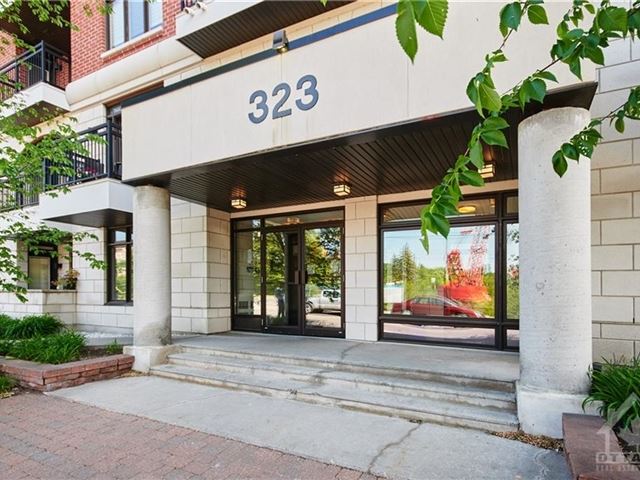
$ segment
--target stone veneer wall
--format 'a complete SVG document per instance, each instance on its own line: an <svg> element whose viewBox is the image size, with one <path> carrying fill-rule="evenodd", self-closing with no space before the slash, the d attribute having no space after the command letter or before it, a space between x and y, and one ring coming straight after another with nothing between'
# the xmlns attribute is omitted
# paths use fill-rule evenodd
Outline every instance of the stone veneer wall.
<svg viewBox="0 0 640 480"><path fill-rule="evenodd" d="M230 330L230 227L229 214L184 201L172 198L172 330L180 332L212 333ZM75 308L76 314L75 323L83 328L110 331L121 331L133 328L133 305L106 305L106 271L92 269L81 257L75 256L74 267L80 272ZM75 246L81 252L90 251L103 261L106 253L106 229L90 229L97 239L87 239Z"/></svg>
<svg viewBox="0 0 640 480"><path fill-rule="evenodd" d="M640 122L628 121L624 134L618 134L608 124L601 127L605 141L595 152L592 163L592 248L594 360L623 355L627 357L640 355ZM626 100L630 87L636 85L640 76L640 45L636 42L635 47L629 40L616 40L606 52L607 63L605 67L599 69L599 87L592 109L592 117L601 117L620 105Z"/></svg>
<svg viewBox="0 0 640 480"><path fill-rule="evenodd" d="M345 204L345 307L346 339L374 341L378 340L378 277L377 200L375 196L351 199L347 200Z"/></svg>

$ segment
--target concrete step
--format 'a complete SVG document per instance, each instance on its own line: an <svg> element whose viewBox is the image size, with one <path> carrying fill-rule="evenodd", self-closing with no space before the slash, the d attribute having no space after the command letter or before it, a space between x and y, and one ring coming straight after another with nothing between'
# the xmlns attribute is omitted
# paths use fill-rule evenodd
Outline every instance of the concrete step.
<svg viewBox="0 0 640 480"><path fill-rule="evenodd" d="M226 388L251 392L274 397L291 399L316 404L331 406L400 418L418 422L428 422L493 431L507 431L517 429L518 424L515 412L455 402L399 394L380 391L371 391L355 388L351 385L319 384L310 377L305 381L286 378L278 373L263 370L243 373L169 363L151 368L151 374L163 377Z"/></svg>
<svg viewBox="0 0 640 480"><path fill-rule="evenodd" d="M455 384L413 379L387 375L346 371L335 369L324 369L285 364L277 362L267 362L250 359L220 357L188 353L170 354L169 363L176 365L213 370L230 373L259 375L277 380L289 380L305 382L320 386L329 386L343 388L353 388L364 391L386 393L419 398L445 401L515 412L516 408L514 393Z"/></svg>
<svg viewBox="0 0 640 480"><path fill-rule="evenodd" d="M237 350L215 349L191 345L182 345L182 353L213 357L219 359L251 360L260 364L281 365L301 367L306 367L323 370L338 370L344 372L378 375L384 375L389 377L430 382L431 381L481 389L511 393L515 392L515 382L466 375L463 371L452 374L429 370L428 365L412 366L406 369L382 367L378 365L372 365L350 361L330 361L317 358L308 358L300 356L280 355L271 352L267 354Z"/></svg>

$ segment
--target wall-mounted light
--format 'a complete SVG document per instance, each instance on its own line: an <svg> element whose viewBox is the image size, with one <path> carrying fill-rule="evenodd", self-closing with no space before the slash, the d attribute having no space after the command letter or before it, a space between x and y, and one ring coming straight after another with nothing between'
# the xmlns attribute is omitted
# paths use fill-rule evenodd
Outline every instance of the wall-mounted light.
<svg viewBox="0 0 640 480"><path fill-rule="evenodd" d="M486 163L482 168L478 170L478 172L481 176L483 178L490 178L494 177L495 173L495 164L493 163Z"/></svg>
<svg viewBox="0 0 640 480"><path fill-rule="evenodd" d="M272 48L279 53L285 53L289 48L289 44L287 36L285 30L281 30L274 33L273 39L273 43Z"/></svg>
<svg viewBox="0 0 640 480"><path fill-rule="evenodd" d="M247 204L245 199L241 197L236 197L231 199L231 206L236 209L242 209L246 208Z"/></svg>
<svg viewBox="0 0 640 480"><path fill-rule="evenodd" d="M334 184L333 189L333 193L338 196L340 197L344 197L350 195L351 191L351 186L347 183L345 182L342 182Z"/></svg>

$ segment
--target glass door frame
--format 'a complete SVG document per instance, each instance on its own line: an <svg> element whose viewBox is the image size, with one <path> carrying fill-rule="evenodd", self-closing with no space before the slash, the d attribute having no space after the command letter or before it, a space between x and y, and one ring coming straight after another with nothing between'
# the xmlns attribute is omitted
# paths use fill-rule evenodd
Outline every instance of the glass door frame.
<svg viewBox="0 0 640 480"><path fill-rule="evenodd" d="M256 216L253 220L259 220L259 226L244 228L236 228L237 223L251 218L232 219L231 270L231 287L230 291L231 321L232 330L296 335L319 336L339 338L345 338L345 236L344 207L339 207L298 212L285 212L267 216ZM300 311L298 325L287 327L269 327L266 322L266 295L267 291L266 276L266 236L267 232L292 231L298 231L301 251L299 257L300 267L304 267L306 250L305 231L324 227L339 227L341 231L340 239L341 297L340 328L307 328L305 307L306 299L305 287L306 273L302 273L303 278L299 290ZM242 232L258 232L260 237L260 294L261 302L259 315L236 315L236 270L237 242L236 235ZM267 226L265 220L272 217L291 216L327 212L330 211L340 211L342 215L342 220L333 220L274 226ZM305 272L303 268L299 271Z"/></svg>

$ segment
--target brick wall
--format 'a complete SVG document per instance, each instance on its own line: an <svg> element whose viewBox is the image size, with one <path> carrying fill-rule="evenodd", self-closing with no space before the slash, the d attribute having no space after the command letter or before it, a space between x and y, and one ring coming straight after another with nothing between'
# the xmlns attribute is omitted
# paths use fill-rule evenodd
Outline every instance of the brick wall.
<svg viewBox="0 0 640 480"><path fill-rule="evenodd" d="M107 37L107 22L105 16L96 11L96 2L91 0L77 0L71 2L70 11L71 22L79 28L71 33L72 80L76 80L98 70L103 67L144 49L175 34L175 18L180 9L180 0L157 0L163 2L163 26L162 31L152 36L139 41L133 40L131 44L111 55L101 58L101 54L108 50L106 45ZM87 10L93 12L88 15Z"/></svg>
<svg viewBox="0 0 640 480"><path fill-rule="evenodd" d="M592 162L592 216L593 314L594 360L623 355L627 357L640 355L640 123L629 121L624 134L619 134L607 124L601 128L605 141L595 152ZM620 105L626 100L630 87L636 85L640 76L640 45L633 46L629 40L618 40L606 51L607 65L598 71L599 89L592 108L592 117L601 117Z"/></svg>
<svg viewBox="0 0 640 480"><path fill-rule="evenodd" d="M14 45L12 36L7 33L3 31L0 31L0 67L10 62L16 55L17 50L15 45Z"/></svg>

